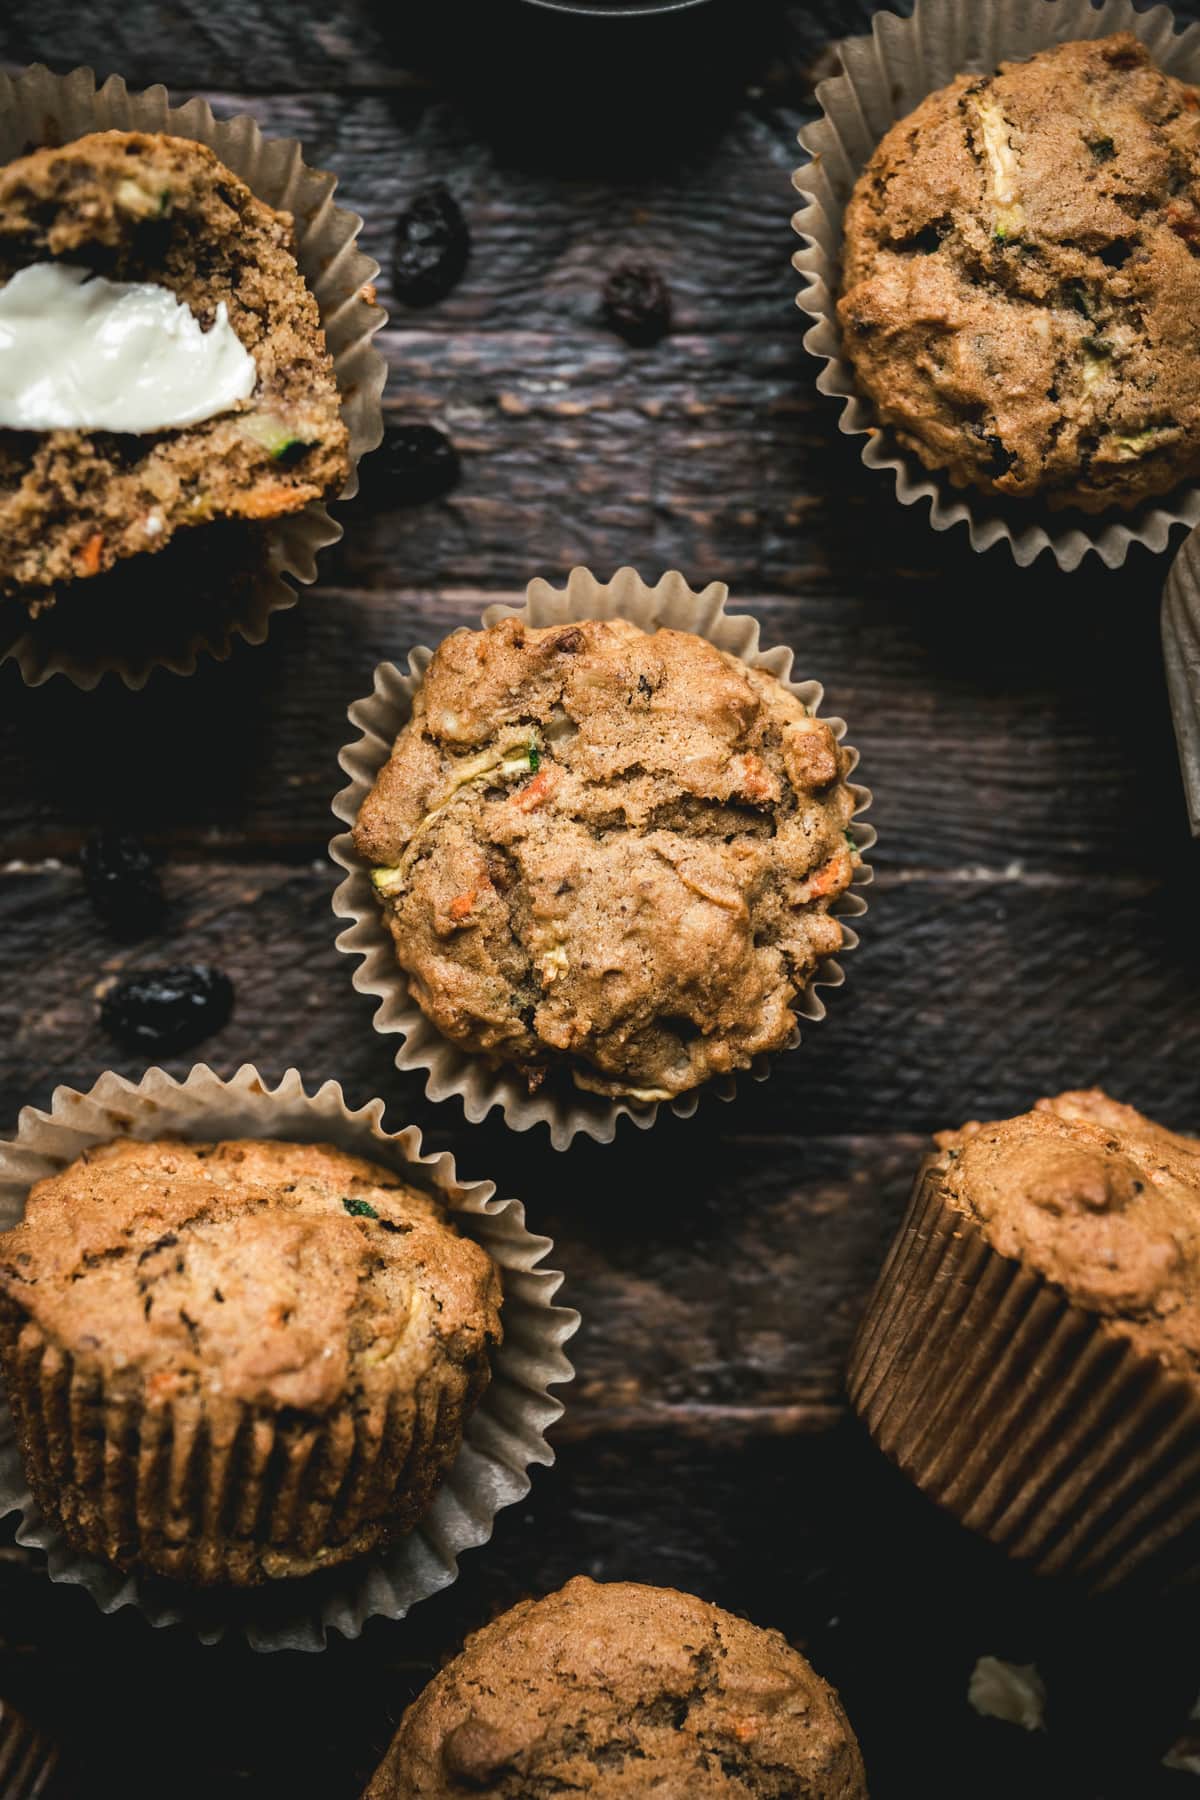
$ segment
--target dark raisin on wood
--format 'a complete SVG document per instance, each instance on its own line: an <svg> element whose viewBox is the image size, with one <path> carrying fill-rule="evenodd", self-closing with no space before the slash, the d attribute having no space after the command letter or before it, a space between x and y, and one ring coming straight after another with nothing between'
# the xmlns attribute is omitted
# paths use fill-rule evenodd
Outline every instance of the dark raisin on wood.
<svg viewBox="0 0 1200 1800"><path fill-rule="evenodd" d="M195 965L139 971L111 987L102 998L99 1015L101 1025L124 1049L168 1056L188 1048L221 1029L229 1019L234 1005L234 989L226 974L210 965Z"/></svg>
<svg viewBox="0 0 1200 1800"><path fill-rule="evenodd" d="M470 239L467 225L458 204L444 184L437 183L419 192L397 221L393 263L393 278L396 297L404 305L415 308L432 305L449 293L463 275L469 255Z"/></svg>
<svg viewBox="0 0 1200 1800"><path fill-rule="evenodd" d="M375 500L400 505L415 505L440 497L451 490L458 482L461 471L458 454L453 444L442 431L431 425L416 423L389 428L380 452L364 463L364 487Z"/></svg>
<svg viewBox="0 0 1200 1800"><path fill-rule="evenodd" d="M647 346L657 342L669 331L671 323L671 303L669 291L662 277L652 264L628 261L615 268L606 281L603 292L604 317L611 328L633 345Z"/></svg>
<svg viewBox="0 0 1200 1800"><path fill-rule="evenodd" d="M166 912L166 902L158 871L143 842L131 833L104 828L91 832L81 849L80 862L85 887L96 914L116 936L134 940L160 929Z"/></svg>

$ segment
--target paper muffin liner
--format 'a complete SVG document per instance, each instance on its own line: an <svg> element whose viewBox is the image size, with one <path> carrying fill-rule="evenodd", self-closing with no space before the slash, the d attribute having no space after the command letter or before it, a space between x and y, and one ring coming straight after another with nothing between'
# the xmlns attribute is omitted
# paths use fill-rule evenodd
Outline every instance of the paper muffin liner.
<svg viewBox="0 0 1200 1800"><path fill-rule="evenodd" d="M0 1700L0 1793L8 1800L37 1800L48 1791L59 1764L58 1750L52 1741L28 1719L5 1700Z"/></svg>
<svg viewBox="0 0 1200 1800"><path fill-rule="evenodd" d="M796 304L815 322L803 334L805 347L825 365L816 379L819 391L845 400L838 422L842 434L866 437L861 458L868 467L892 472L901 504L930 501L930 524L939 532L964 523L976 552L1004 542L1022 567L1048 549L1065 572L1076 569L1090 551L1111 569L1123 564L1134 541L1157 553L1167 548L1172 526L1200 523L1200 484L1190 483L1127 511L1090 516L1077 511L1053 512L1033 501L1004 501L972 489L956 489L944 473L933 473L899 447L887 427L878 427L872 404L857 391L852 367L843 353L837 317L844 209L872 151L892 126L961 73L991 73L1002 60L1019 60L1061 42L1130 31L1145 44L1161 70L1186 81L1200 84L1200 24L1178 31L1166 5L1139 11L1127 0L916 0L911 19L878 12L871 35L845 40L835 46L843 73L819 83L815 93L823 115L799 133L799 142L812 160L793 174L793 186L805 202L791 222L805 244L792 259L803 280Z"/></svg>
<svg viewBox="0 0 1200 1800"><path fill-rule="evenodd" d="M153 1067L135 1084L109 1071L85 1094L60 1086L48 1112L25 1108L14 1137L0 1143L0 1230L19 1222L31 1184L63 1168L91 1146L123 1135L148 1139L171 1134L207 1141L243 1135L330 1143L397 1171L416 1188L439 1195L459 1229L482 1245L501 1269L504 1343L492 1356L492 1381L466 1425L461 1450L426 1514L412 1532L387 1547L328 1570L247 1590L193 1589L157 1576L131 1575L71 1547L59 1526L40 1515L28 1490L7 1406L0 1406L0 1514L21 1513L18 1542L45 1550L51 1580L82 1585L105 1613L133 1605L153 1627L182 1623L208 1643L231 1631L242 1633L254 1649L321 1650L330 1630L355 1638L370 1617L403 1618L412 1606L454 1582L461 1553L487 1542L497 1513L529 1492L531 1465L554 1462L544 1433L564 1409L548 1390L574 1377L563 1347L579 1324L578 1313L553 1303L562 1275L541 1267L551 1241L528 1231L520 1201L495 1199L494 1183L460 1181L450 1153L423 1155L419 1130L386 1131L380 1099L353 1110L332 1080L310 1094L294 1069L271 1089L250 1064L225 1081L201 1063L181 1082Z"/></svg>
<svg viewBox="0 0 1200 1800"><path fill-rule="evenodd" d="M323 502L313 502L299 512L233 533L214 526L189 528L156 554L123 559L107 574L67 586L53 609L30 621L15 601L0 609L0 662L14 660L28 685L38 685L57 673L88 690L110 671L131 688L141 688L155 667L190 675L203 655L224 660L238 637L259 645L267 636L271 614L297 604L296 584L315 581L317 553L343 535ZM339 498L357 493L359 459L380 444L386 364L371 340L387 319L371 288L379 266L355 246L362 218L332 202L337 177L305 166L298 141L265 138L252 116L218 119L200 97L174 107L162 85L131 93L116 75L97 88L94 73L84 67L62 77L38 64L12 77L0 71L0 164L43 145L64 143L92 131L114 129L169 133L204 143L266 204L294 215L296 260L319 308L349 434L350 474ZM193 580L195 612L171 629L173 604Z"/></svg>
<svg viewBox="0 0 1200 1800"><path fill-rule="evenodd" d="M1185 540L1173 563L1164 592L1161 626L1165 670L1192 836L1200 837L1200 531L1193 531Z"/></svg>
<svg viewBox="0 0 1200 1800"><path fill-rule="evenodd" d="M1161 1589L1200 1573L1200 1397L1193 1383L1172 1372L1021 1262L996 1252L976 1223L948 1203L932 1157L920 1169L907 1211L852 1348L848 1382L851 1401L878 1446L924 1493L959 1520L1041 1574L1068 1574L1098 1593L1128 1582Z"/></svg>
<svg viewBox="0 0 1200 1800"><path fill-rule="evenodd" d="M333 896L334 916L351 922L336 940L340 951L361 960L352 977L355 988L380 1000L374 1018L375 1030L400 1037L394 1060L399 1069L428 1071L425 1093L436 1102L458 1096L470 1121L479 1123L493 1107L499 1107L508 1126L520 1132L545 1123L555 1149L565 1149L578 1133L611 1143L622 1115L644 1129L654 1122L660 1106L575 1091L563 1095L548 1083L532 1095L516 1071L491 1068L484 1058L447 1040L412 1000L365 863L347 830L332 839L330 855L348 874ZM605 584L583 568L575 568L562 591L539 578L529 583L524 608L495 604L481 614L484 627L517 616L533 627L620 617L650 632L662 626L698 635L748 665L770 671L815 714L824 696L820 682L792 680L793 651L782 647L760 651L758 623L751 615L726 613L727 586L716 581L695 593L678 572L668 572L652 588L632 568L622 568ZM410 715L413 697L434 652L423 645L410 652L408 675L390 662L377 666L372 695L348 708L348 719L363 734L340 753L339 764L351 780L332 803L336 817L351 826ZM826 1015L817 988L841 986L845 974L839 962L826 958L792 1004L799 1020L814 1024ZM668 1102L676 1116L691 1117L705 1091L727 1101L736 1092L736 1076L728 1074ZM874 828L860 821L872 798L868 789L850 782L855 804L853 837L863 854L877 841ZM862 894L849 890L830 908L843 919L845 952L860 941L846 921L867 911ZM749 1071L757 1081L767 1078L772 1058L762 1054ZM864 860L852 878L854 889L869 885L873 871ZM846 722L832 717L827 721L841 742ZM801 1042L798 1022L786 1049ZM858 753L850 748L851 771L858 765Z"/></svg>

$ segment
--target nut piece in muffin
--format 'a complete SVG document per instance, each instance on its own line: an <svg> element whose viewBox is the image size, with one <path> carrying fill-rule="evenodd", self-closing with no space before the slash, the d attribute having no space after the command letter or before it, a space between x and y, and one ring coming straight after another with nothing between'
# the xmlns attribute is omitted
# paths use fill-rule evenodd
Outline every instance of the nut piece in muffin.
<svg viewBox="0 0 1200 1800"><path fill-rule="evenodd" d="M38 1505L82 1552L193 1584L246 1586L333 1566L411 1529L425 1512L461 1445L463 1428L490 1379L489 1352L501 1342L499 1271L479 1245L456 1234L441 1205L379 1166L326 1145L247 1140L211 1143L123 1140L99 1147L31 1189L23 1222L0 1236L0 1358L25 1470Z"/></svg>
<svg viewBox="0 0 1200 1800"><path fill-rule="evenodd" d="M777 679L688 633L663 629L648 634L622 619L534 628L509 618L487 630L456 632L438 647L414 701L413 713L359 813L353 838L372 875L413 998L448 1039L524 1071L533 1086L552 1067L567 1069L580 1088L647 1101L667 1099L788 1043L794 1028L793 1001L844 937L830 906L850 884L859 857L847 830L856 804L846 780L851 761L831 730Z"/></svg>
<svg viewBox="0 0 1200 1800"><path fill-rule="evenodd" d="M1128 1338L1141 1350L1180 1371L1200 1373L1200 1140L1174 1133L1095 1089L1040 1100L1032 1112L994 1124L973 1123L935 1138L941 1152L935 1163L946 1201L975 1221L998 1253L1021 1261L1064 1292L1074 1304L1103 1316L1106 1328Z"/></svg>
<svg viewBox="0 0 1200 1800"><path fill-rule="evenodd" d="M1200 313L1200 93L1158 70L1136 38L1126 34L1060 45L986 76L963 75L931 96L883 137L856 186L845 216L842 296L837 307L845 350L863 392L901 445L958 486L1092 512L1134 505L1200 473L1200 362L1195 353L1194 321Z"/></svg>
<svg viewBox="0 0 1200 1800"><path fill-rule="evenodd" d="M868 1791L858 1746L836 1694L778 1632L760 1629L689 1594L630 1583L599 1584L580 1576L544 1599L522 1602L469 1638L465 1648L411 1704L363 1800L445 1800L485 1792L496 1800L532 1800L569 1793L609 1800L639 1800L650 1792L667 1800L865 1800Z"/></svg>
<svg viewBox="0 0 1200 1800"><path fill-rule="evenodd" d="M64 586L103 573L119 559L163 548L178 530L219 519L268 520L340 490L348 474L348 436L317 306L295 261L292 218L265 205L204 144L165 135L108 131L30 154L0 169L0 290L39 265L43 281L64 270L114 283L152 284L183 304L206 334L229 326L253 361L253 389L216 414L187 425L134 431L76 428L0 429L0 593L15 595L37 612ZM162 356L178 354L178 335L165 328L156 342Z"/></svg>
<svg viewBox="0 0 1200 1800"><path fill-rule="evenodd" d="M1069 1575L1097 1592L1132 1583L1160 1591L1200 1573L1200 1140L1169 1131L1096 1090L1064 1093L1015 1118L943 1133L920 1169L908 1209L855 1339L848 1374L849 1397L879 1447L930 1499L1038 1573Z"/></svg>

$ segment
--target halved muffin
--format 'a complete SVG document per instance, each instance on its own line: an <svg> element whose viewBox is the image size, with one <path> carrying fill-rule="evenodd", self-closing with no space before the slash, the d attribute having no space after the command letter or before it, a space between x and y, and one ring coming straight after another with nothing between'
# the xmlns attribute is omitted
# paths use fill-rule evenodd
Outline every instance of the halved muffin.
<svg viewBox="0 0 1200 1800"><path fill-rule="evenodd" d="M14 409L0 410L0 589L37 611L63 586L100 574L122 558L163 548L179 530L219 519L268 520L340 491L349 473L348 435L316 302L295 262L292 218L265 205L204 144L166 135L109 131L91 134L59 148L39 150L0 169L0 292L21 272L46 265L115 283L148 284L174 295L206 334L225 321L254 365L250 390L210 417L186 424L134 431L88 428L86 400L74 428L17 429Z"/></svg>

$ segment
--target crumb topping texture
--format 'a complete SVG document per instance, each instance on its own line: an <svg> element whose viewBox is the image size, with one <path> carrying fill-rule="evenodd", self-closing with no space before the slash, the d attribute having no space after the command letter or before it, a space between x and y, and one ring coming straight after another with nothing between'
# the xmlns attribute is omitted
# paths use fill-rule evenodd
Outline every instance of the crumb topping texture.
<svg viewBox="0 0 1200 1800"><path fill-rule="evenodd" d="M484 1791L496 1800L539 1800L568 1793L627 1800L652 1792L669 1800L865 1800L867 1789L859 1750L836 1695L779 1633L756 1627L690 1595L628 1583L599 1584L580 1576L544 1599L523 1602L481 1630L411 1705L363 1800L447 1800Z"/></svg>
<svg viewBox="0 0 1200 1800"><path fill-rule="evenodd" d="M1200 363L1195 354L1194 320L1200 315L1200 93L1159 71L1131 33L1103 39L1057 46L987 77L963 76L929 97L882 139L856 187L845 218L843 290L838 309L845 347L863 391L903 446L960 486L1094 512L1160 495L1200 471Z"/></svg>
<svg viewBox="0 0 1200 1800"><path fill-rule="evenodd" d="M995 1250L1032 1266L1080 1306L1102 1315L1145 1351L1184 1371L1200 1370L1200 1140L1174 1133L1094 1089L1040 1100L1032 1112L999 1123L973 1123L936 1137L946 1199L979 1223Z"/></svg>
<svg viewBox="0 0 1200 1800"><path fill-rule="evenodd" d="M535 1084L553 1065L565 1066L582 1088L650 1100L668 1098L788 1042L794 1023L791 1001L844 936L829 907L850 883L858 856L847 830L855 805L846 781L850 761L832 732L777 680L689 634L595 621L536 629L508 619L490 630L454 633L435 652L407 725L358 816L354 842L368 864L414 998L443 1033L465 1047L521 1067Z"/></svg>
<svg viewBox="0 0 1200 1800"><path fill-rule="evenodd" d="M459 1451L464 1425L490 1380L489 1352L500 1342L500 1280L490 1257L451 1226L441 1205L382 1168L330 1146L251 1140L204 1144L165 1139L150 1143L124 1139L95 1149L31 1190L25 1220L0 1236L0 1360L34 1494L77 1545L117 1562L199 1582L249 1583L332 1564L413 1526Z"/></svg>

